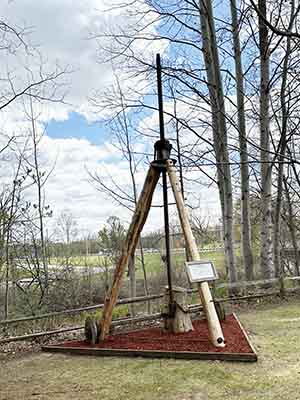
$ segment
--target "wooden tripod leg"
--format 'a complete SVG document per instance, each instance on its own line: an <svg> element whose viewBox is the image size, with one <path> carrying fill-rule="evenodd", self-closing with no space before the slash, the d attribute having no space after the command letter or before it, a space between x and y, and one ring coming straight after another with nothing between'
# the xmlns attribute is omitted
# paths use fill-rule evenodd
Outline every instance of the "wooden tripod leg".
<svg viewBox="0 0 300 400"><path fill-rule="evenodd" d="M172 188L178 210L179 216L185 239L190 255L192 261L200 261L200 257L193 233L190 225L188 213L184 203L184 200L180 188L179 182L176 175L176 170L172 161L168 159L167 164L167 171ZM208 327L211 340L214 345L218 347L224 347L224 338L222 330L216 311L209 286L207 282L203 282L198 285L201 300L208 323Z"/></svg>
<svg viewBox="0 0 300 400"><path fill-rule="evenodd" d="M160 175L160 171L151 165L149 170L141 193L129 228L122 250L121 256L116 266L113 280L109 295L106 297L102 317L100 321L100 340L103 340L108 334L112 319L112 312L117 300L122 281L123 274L128 263L129 257L134 254L138 242L139 236L147 218L151 205L153 194Z"/></svg>

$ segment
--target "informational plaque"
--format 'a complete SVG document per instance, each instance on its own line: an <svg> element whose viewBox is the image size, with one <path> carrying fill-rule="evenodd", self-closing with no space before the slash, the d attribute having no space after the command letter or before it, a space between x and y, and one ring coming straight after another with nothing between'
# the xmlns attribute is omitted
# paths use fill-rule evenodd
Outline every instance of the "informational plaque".
<svg viewBox="0 0 300 400"><path fill-rule="evenodd" d="M218 275L216 270L212 262L208 261L192 261L190 262L186 262L185 264L187 271L188 278L191 284L192 283L210 281L218 279Z"/></svg>

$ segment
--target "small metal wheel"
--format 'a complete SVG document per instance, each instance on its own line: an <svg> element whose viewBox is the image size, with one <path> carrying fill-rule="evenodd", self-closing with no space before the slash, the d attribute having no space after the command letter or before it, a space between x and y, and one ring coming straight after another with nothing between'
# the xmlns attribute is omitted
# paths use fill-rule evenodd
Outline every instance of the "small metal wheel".
<svg viewBox="0 0 300 400"><path fill-rule="evenodd" d="M95 319L91 317L87 317L85 323L85 337L87 342L93 345L95 345L99 340L100 333L98 330L98 325Z"/></svg>
<svg viewBox="0 0 300 400"><path fill-rule="evenodd" d="M220 321L224 321L226 318L225 308L224 308L223 304L222 304L218 302L214 302L215 306L218 317Z"/></svg>

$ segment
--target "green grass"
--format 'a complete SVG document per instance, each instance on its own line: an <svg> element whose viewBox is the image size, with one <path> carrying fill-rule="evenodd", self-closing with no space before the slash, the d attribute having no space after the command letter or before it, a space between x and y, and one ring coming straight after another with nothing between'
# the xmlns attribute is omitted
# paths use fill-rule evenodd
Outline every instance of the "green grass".
<svg viewBox="0 0 300 400"><path fill-rule="evenodd" d="M67 258L68 257L51 257L50 262L50 264L60 265L64 265L68 262L69 265L76 266L102 266L105 262L105 257L104 257L100 255L90 255L88 256L71 256Z"/></svg>
<svg viewBox="0 0 300 400"><path fill-rule="evenodd" d="M221 399L226 398L235 400L274 399L297 399L295 381L300 371L300 363L298 337L300 322L299 304L295 303L282 306L270 306L251 312L243 312L240 317L250 332L254 342L259 351L259 364L237 364L229 363L163 360L140 360L81 358L45 354L33 355L25 359L12 361L0 369L0 400L32 399L99 399L162 399L167 397L171 400L196 399ZM147 273L151 275L163 270L160 254L154 253L145 255ZM220 252L202 253L202 259L212 260L220 273L224 270L224 255ZM183 255L178 254L173 257L173 263L181 267L185 261ZM91 255L88 260L89 265L98 265L99 257ZM82 265L82 258L74 258L76 265ZM121 311L122 315L128 311L124 307ZM142 273L138 265L138 274Z"/></svg>
<svg viewBox="0 0 300 400"><path fill-rule="evenodd" d="M255 363L239 363L199 361L159 360L115 358L79 357L45 353L33 354L24 358L9 361L1 368L0 381L0 400L38 399L75 400L98 400L148 400L152 399L187 400L221 400L225 399L236 400L254 400L258 399L269 400L297 400L300 396L297 381L300 371L300 343L298 339L300 324L299 299L281 306L277 305L264 306L253 311L245 311L240 313L241 320L250 333L251 338L258 351L259 361Z"/></svg>
<svg viewBox="0 0 300 400"><path fill-rule="evenodd" d="M86 257L84 256L72 256L68 258L68 263L74 267L79 266L103 266L105 262L105 256L100 256L90 255ZM146 271L148 275L159 273L163 268L163 264L160 253L145 253L144 256ZM224 268L225 258L223 252L218 252L212 251L201 254L201 259L206 260L212 261L220 274L222 276L224 272ZM185 261L185 257L183 253L177 253L171 255L172 262L176 267L183 266ZM59 265L62 264L62 265L66 263L66 258L60 257L52 257L50 261L51 264ZM136 258L137 274L139 278L143 277L140 259L138 254ZM109 265L112 262L108 260L106 261Z"/></svg>
<svg viewBox="0 0 300 400"><path fill-rule="evenodd" d="M156 275L161 272L165 269L159 253L145 253L145 265L148 278L152 275ZM208 260L213 262L218 272L221 279L225 276L225 257L223 252L210 251L200 254L202 260L204 261ZM175 269L185 269L184 264L186 260L184 253L177 253L171 255L171 262ZM138 260L137 264L137 277L141 278L143 277L141 265Z"/></svg>

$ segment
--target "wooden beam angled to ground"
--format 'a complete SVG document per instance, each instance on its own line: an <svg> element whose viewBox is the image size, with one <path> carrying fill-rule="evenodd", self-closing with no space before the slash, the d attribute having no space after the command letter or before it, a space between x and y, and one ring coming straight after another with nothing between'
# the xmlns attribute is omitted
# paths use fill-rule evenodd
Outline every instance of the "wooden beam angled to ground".
<svg viewBox="0 0 300 400"><path fill-rule="evenodd" d="M188 214L181 191L179 182L176 175L176 170L172 161L168 159L167 164L167 170L169 178L175 199L183 232L190 256L192 261L200 261L200 257L194 236L191 227ZM224 347L224 338L221 326L217 314L210 290L209 286L207 282L202 282L198 284L199 292L206 317L208 323L208 327L211 340L214 345L218 347Z"/></svg>
<svg viewBox="0 0 300 400"><path fill-rule="evenodd" d="M112 319L112 315L113 309L116 304L122 281L122 278L130 256L133 255L138 242L139 236L146 221L151 205L153 194L160 175L160 170L151 165L148 172L147 176L134 213L122 250L121 256L116 266L113 280L109 295L106 297L104 305L103 314L100 323L100 340L103 340L108 334Z"/></svg>

